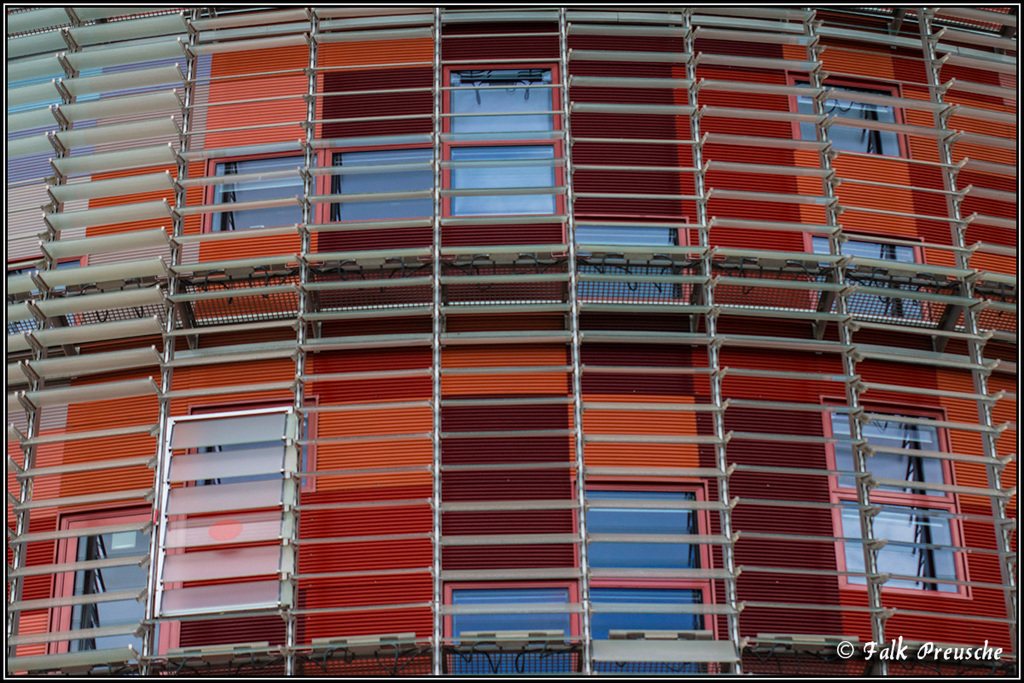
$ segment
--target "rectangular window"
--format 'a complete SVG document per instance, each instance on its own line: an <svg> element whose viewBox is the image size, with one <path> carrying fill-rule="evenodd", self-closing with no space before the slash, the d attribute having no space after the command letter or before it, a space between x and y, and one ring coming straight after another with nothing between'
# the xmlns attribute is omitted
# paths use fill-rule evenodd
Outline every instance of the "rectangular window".
<svg viewBox="0 0 1024 683"><path fill-rule="evenodd" d="M858 93L888 96L894 95L892 90L884 90L826 83L824 88L839 91L837 95L824 100L823 113L827 116L837 116L836 120L829 129L828 135L834 149L847 151L890 156L901 156L899 138L896 133L858 126L858 122L874 122L897 123L897 111L891 106L862 101L871 97L858 99ZM797 112L803 114L814 114L812 97L797 96ZM799 123L800 138L804 140L816 140L815 127L813 123ZM797 85L806 86L807 82L798 82Z"/></svg>
<svg viewBox="0 0 1024 683"><path fill-rule="evenodd" d="M877 553L878 571L894 576L884 584L884 588L909 588L951 593L959 592L958 585L927 580L932 579L957 580L957 566L952 515L956 509L952 495L938 490L914 486L915 482L940 485L950 483L950 470L944 461L927 455L945 450L939 429L931 425L907 422L921 418L892 414L889 419L874 419L864 425L862 433L873 453L864 460L870 478L878 483L871 489L871 502L883 508L873 519L874 537L887 542ZM836 498L842 505L840 516L841 536L857 540L862 536L856 501L857 497L853 451L849 443L838 442L832 447L833 469L843 473L832 479ZM846 541L842 553L847 572L863 574L865 570L862 542ZM828 419L831 437L850 439L849 420L847 414L831 413ZM847 576L847 583L865 585L866 579L862 576Z"/></svg>
<svg viewBox="0 0 1024 683"><path fill-rule="evenodd" d="M910 298L889 297L853 292L847 299L849 312L856 315L895 318L907 320L925 320L930 312L922 301ZM848 240L841 243L840 253L844 255L903 263L914 263L918 261L915 247L860 240ZM919 287L905 275L894 275L874 269L855 269L847 272L847 280L862 286L918 291ZM813 253L829 253L828 237L812 236Z"/></svg>
<svg viewBox="0 0 1024 683"><path fill-rule="evenodd" d="M55 631L77 630L124 626L138 625L145 617L145 601L136 600L135 596L145 591L148 579L148 558L150 547L150 538L143 528L150 517L147 512L123 513L94 514L64 520L63 529L79 529L81 534L60 542L59 553L62 562L111 562L116 566L101 566L56 576L56 597L94 596L95 602L55 609ZM78 651L111 649L130 645L141 652L141 639L130 633L118 635L83 638L53 644L56 651ZM125 594L122 598L112 600L104 595ZM125 560L126 564L116 565L118 558Z"/></svg>
<svg viewBox="0 0 1024 683"><path fill-rule="evenodd" d="M158 613L164 616L224 611L276 609L280 601L280 569L287 565L284 553L291 551L281 545L282 524L296 497L295 479L284 474L297 470L295 420L290 410L280 408L184 417L172 420L169 451L164 464L163 515Z"/></svg>
<svg viewBox="0 0 1024 683"><path fill-rule="evenodd" d="M446 586L446 602L452 606L467 608L468 613L453 613L445 630L452 640L454 651L447 656L448 673L474 674L578 673L578 656L567 648L566 643L575 634L574 617L565 609L575 600L575 589L567 585L514 585L492 586L475 584L464 586ZM519 611L525 604L535 607L529 613ZM501 640L499 632L509 635L511 639ZM525 648L520 644L525 641L532 643ZM548 604L552 612L544 612Z"/></svg>
<svg viewBox="0 0 1024 683"><path fill-rule="evenodd" d="M219 205L252 202L267 202L272 204L276 201L302 195L304 190L302 176L296 171L305 165L304 157L299 156L231 161L214 164L214 175L221 177L238 176L230 182L218 182L213 189L213 203ZM298 224L302 222L302 206L297 203L292 205L276 206L258 206L248 209L220 211L212 214L212 230L216 232Z"/></svg>
<svg viewBox="0 0 1024 683"><path fill-rule="evenodd" d="M517 162L554 159L554 148L547 146L456 147L451 150L452 162L471 162L472 166L452 168L450 186L454 189L472 189L537 188L553 187L555 183L555 170L553 166L524 165ZM555 194L510 194L458 196L451 199L451 214L455 216L480 215L521 215L554 214L556 210Z"/></svg>
<svg viewBox="0 0 1024 683"><path fill-rule="evenodd" d="M536 133L551 132L554 128L552 89L552 71L548 69L496 69L454 70L450 72L450 93L451 133L461 138L466 137L477 140L503 140L538 137Z"/></svg>
<svg viewBox="0 0 1024 683"><path fill-rule="evenodd" d="M661 227L656 225L646 226L578 225L575 232L577 244L606 245L657 246L678 246L678 231L674 228Z"/></svg>
<svg viewBox="0 0 1024 683"><path fill-rule="evenodd" d="M543 68L513 68L509 69L464 69L448 71L448 95L445 101L445 119L446 142L443 157L451 169L445 173L446 187L457 191L445 205L449 216L541 215L558 213L556 193L543 190L557 186L560 171L556 167L559 146L554 142L558 119L554 113L553 70ZM487 193L489 189L500 189L524 188L530 191L515 194Z"/></svg>
<svg viewBox="0 0 1024 683"><path fill-rule="evenodd" d="M586 520L588 534L651 535L697 535L697 521L695 511L683 508L676 509L660 506L675 501L692 501L696 499L695 493L687 491L615 491L593 490L587 492L588 508ZM597 540L588 545L589 564L594 567L693 568L699 566L698 545L687 542L622 542L614 540ZM600 507L600 500L637 501L637 507ZM648 502L658 507L647 507Z"/></svg>
<svg viewBox="0 0 1024 683"><path fill-rule="evenodd" d="M648 490L617 488L587 489L588 562L592 575L590 593L591 612L590 623L592 638L599 640L626 636L621 632L640 633L659 631L703 631L704 619L695 607L704 603L710 594L710 585L705 581L681 578L664 578L664 574L677 570L699 569L702 565L701 546L693 539L701 533L699 513L687 504L698 501L697 490ZM650 662L640 663L596 661L597 673L707 673L707 665L696 662ZM643 535L651 539L638 540Z"/></svg>
<svg viewBox="0 0 1024 683"><path fill-rule="evenodd" d="M332 163L336 170L331 179L331 195L361 195L360 201L342 201L331 205L330 221L359 221L431 217L433 213L433 197L369 199L365 196L377 193L399 193L417 191L428 191L433 188L432 149L397 149L385 150L338 152L333 155Z"/></svg>

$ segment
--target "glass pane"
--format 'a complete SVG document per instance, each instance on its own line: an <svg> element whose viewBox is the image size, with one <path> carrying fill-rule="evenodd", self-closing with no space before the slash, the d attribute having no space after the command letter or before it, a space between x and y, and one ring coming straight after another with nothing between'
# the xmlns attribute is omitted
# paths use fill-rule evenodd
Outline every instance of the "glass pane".
<svg viewBox="0 0 1024 683"><path fill-rule="evenodd" d="M676 246L676 229L655 226L645 227L637 227L580 225L576 229L576 242L582 244Z"/></svg>
<svg viewBox="0 0 1024 683"><path fill-rule="evenodd" d="M146 567L131 565L75 572L74 583L74 595L87 595L134 589L141 590L146 589L148 571ZM149 554L149 536L137 531L81 537L77 542L76 561L96 560ZM145 616L145 603L134 600L125 600L83 605L77 605L72 608L72 630L131 624L141 621ZM81 639L69 642L69 650L74 651L104 649L132 645L138 649L141 645L141 639L127 633L126 635Z"/></svg>
<svg viewBox="0 0 1024 683"><path fill-rule="evenodd" d="M167 548L177 548L211 546L229 543L244 543L271 540L280 538L282 517L280 511L268 512L242 513L225 517L206 517L169 521L165 544Z"/></svg>
<svg viewBox="0 0 1024 683"><path fill-rule="evenodd" d="M451 90L451 132L458 134L475 134L474 139L508 139L507 133L553 131L553 115L544 113L553 110L552 88L523 87L552 84L551 71L540 69L455 70L451 74L450 84L458 89Z"/></svg>
<svg viewBox="0 0 1024 683"><path fill-rule="evenodd" d="M227 610L270 608L276 606L279 600L279 581L274 581L245 582L247 583L191 587L163 591L161 610L162 615L210 613Z"/></svg>
<svg viewBox="0 0 1024 683"><path fill-rule="evenodd" d="M856 121L878 121L892 123L896 122L894 109L890 106L861 103L831 97L823 102L823 114L834 115L839 119L830 128L828 134L834 148L839 150L895 156L900 156L898 137L896 133L872 130L856 127ZM797 97L798 113L813 114L812 98L807 97ZM800 123L801 139L815 140L814 124ZM869 92L888 96L889 92L854 88L843 88L840 90Z"/></svg>
<svg viewBox="0 0 1024 683"><path fill-rule="evenodd" d="M179 420L174 425L172 436L172 448L181 449L208 446L218 446L282 440L285 433L286 412L282 412L218 417L194 420Z"/></svg>
<svg viewBox="0 0 1024 683"><path fill-rule="evenodd" d="M864 426L862 432L869 444L882 447L935 451L941 451L937 428L931 426L910 424L895 421L883 421L875 420ZM876 478L937 483L944 483L944 475L941 461L934 458L880 453L866 458L866 467ZM853 471L854 467L852 448L847 444L835 444L836 466L838 470ZM847 415L831 414L832 427L834 436L849 438L849 424ZM943 492L909 487L881 486L877 490L944 496ZM839 476L840 487L853 488L857 485L853 476Z"/></svg>
<svg viewBox="0 0 1024 683"><path fill-rule="evenodd" d="M593 505L586 513L587 533L642 534L697 534L696 514L691 510L664 508L601 508ZM597 542L588 545L588 560L592 567L644 567L689 568L699 566L697 545L688 543L649 543ZM648 501L685 501L696 500L693 492L619 491L587 491L587 500L596 501L604 499Z"/></svg>
<svg viewBox="0 0 1024 683"><path fill-rule="evenodd" d="M303 194L303 181L299 175L286 178L275 178L237 183L226 183L214 186L214 204L220 204L284 198ZM297 205L274 208L224 212L213 214L213 231L222 231L302 223L302 207ZM215 175L222 176L278 171L303 167L305 162L303 156L235 161L216 164Z"/></svg>
<svg viewBox="0 0 1024 683"><path fill-rule="evenodd" d="M873 530L876 538L892 541L878 552L878 568L880 572L919 577L923 580L891 579L885 583L885 587L912 588L955 593L959 588L952 584L929 583L926 578L956 579L955 558L954 550L947 548L930 548L929 545L948 546L952 544L949 519L928 515L926 510L907 508L905 512L886 508L874 518ZM864 572L864 561L862 544L848 541L845 545L847 571ZM843 535L847 537L861 537L857 508L845 507L842 511ZM847 577L851 583L863 584L867 582L863 577Z"/></svg>
<svg viewBox="0 0 1024 683"><path fill-rule="evenodd" d="M170 477L171 482L206 480L234 479L253 475L272 474L271 478L279 478L284 464L284 445L279 441L277 444L239 444L223 447L217 446L206 449L200 453L179 454L172 457Z"/></svg>
<svg viewBox="0 0 1024 683"><path fill-rule="evenodd" d="M165 582L193 581L274 574L279 570L281 553L280 546L266 546L195 552L167 555L165 559L163 578Z"/></svg>
<svg viewBox="0 0 1024 683"><path fill-rule="evenodd" d="M550 603L555 604L569 604L569 588L506 588L502 589L453 589L451 601L453 605L495 605L496 614L457 614L452 617L453 636L457 637L464 632L561 630L567 636L571 634L570 617L569 613L529 614L500 613L501 605Z"/></svg>
<svg viewBox="0 0 1024 683"><path fill-rule="evenodd" d="M607 639L610 630L630 630L641 631L664 630L701 630L701 615L677 613L646 613L642 612L624 613L601 612L601 603L611 603L618 604L627 603L692 605L701 603L701 591L694 589L651 589L591 587L590 597L594 612L591 618L592 637L596 639Z"/></svg>
<svg viewBox="0 0 1024 683"><path fill-rule="evenodd" d="M452 161L495 161L496 165L457 169L451 171L451 186L457 189L540 187L553 187L555 183L554 167L501 165L500 161L513 160L542 160L555 158L553 146L456 147L451 150ZM556 199L554 194L532 194L528 195L504 195L451 197L451 213L456 216L471 215L507 215L552 214L556 212Z"/></svg>
<svg viewBox="0 0 1024 683"><path fill-rule="evenodd" d="M220 484L215 488L202 486L175 488L170 491L168 502L168 515L187 514L201 512L216 512L232 510L242 510L278 506L281 502L283 488L282 479L275 480Z"/></svg>
<svg viewBox="0 0 1024 683"><path fill-rule="evenodd" d="M422 190L430 190L433 186L433 170L429 168L419 170L343 173L332 177L331 194L356 194ZM339 221L391 219L430 217L433 213L433 199L429 197L420 199L405 199L333 203L331 221ZM431 163L433 150L427 149L390 150L336 153L332 164L350 169L388 164Z"/></svg>

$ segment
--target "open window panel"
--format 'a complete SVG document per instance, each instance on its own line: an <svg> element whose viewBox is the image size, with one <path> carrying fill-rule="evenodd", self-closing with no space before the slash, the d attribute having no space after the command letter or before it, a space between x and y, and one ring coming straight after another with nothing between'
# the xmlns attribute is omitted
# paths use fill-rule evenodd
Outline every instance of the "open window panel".
<svg viewBox="0 0 1024 683"><path fill-rule="evenodd" d="M292 225L302 223L302 207L299 202L289 203L284 200L303 195L304 188L301 170L306 164L303 156L287 156L221 161L213 163L209 174L217 177L209 191L207 201L215 206L209 222L209 230L215 232ZM237 210L229 205L238 205Z"/></svg>
<svg viewBox="0 0 1024 683"><path fill-rule="evenodd" d="M901 589L920 590L966 596L966 588L950 582L964 578L962 559L955 549L961 536L956 515L957 506L954 494L934 488L952 483L952 469L947 461L935 456L949 450L942 429L925 423L935 417L915 411L905 411L869 421L861 429L871 454L864 458L865 471L872 483L869 501L880 509L871 517L873 537L886 542L877 552L878 572L893 575L883 586L883 590ZM837 535L847 539L837 551L839 563L849 573L840 585L866 586L862 530L857 500L855 455L850 441L849 418L845 413L831 413L826 415L828 435L837 439L830 449L830 468L841 473L830 478L834 501L841 503L835 518Z"/></svg>
<svg viewBox="0 0 1024 683"><path fill-rule="evenodd" d="M561 202L554 190L561 178L560 121L555 104L555 69L546 66L510 67L504 65L500 68L452 68L446 70L447 92L444 103L446 141L444 147L445 187L452 192L445 206L446 214L454 217L558 214L561 210ZM509 192L520 187L521 193Z"/></svg>
<svg viewBox="0 0 1024 683"><path fill-rule="evenodd" d="M853 291L847 298L848 312L855 315L911 321L928 321L932 319L933 313L929 304L917 299L896 296L890 297ZM921 261L921 250L913 246L871 240L868 236L855 236L840 243L840 254L882 261L891 261L897 263L917 263ZM907 272L888 272L883 269L858 267L846 270L846 278L850 283L866 287L896 289L916 293L921 287ZM821 236L810 236L813 253L830 254L828 238Z"/></svg>
<svg viewBox="0 0 1024 683"><path fill-rule="evenodd" d="M50 653L77 652L131 647L137 652L142 652L142 640L139 634L145 614L150 545L150 525L151 513L148 508L75 514L62 517L61 530L76 532L74 536L61 540L58 544L58 563L87 563L86 568L54 575L54 597L67 603L51 611L51 632L76 631L83 632L79 637L50 643ZM112 630L122 632L108 635Z"/></svg>
<svg viewBox="0 0 1024 683"><path fill-rule="evenodd" d="M291 546L281 542L291 534L297 497L299 460L296 445L298 421L290 408L265 409L196 415L171 419L168 449L164 458L157 605L157 615L166 618L235 613L264 613L291 604L290 585L282 578L293 571L294 558Z"/></svg>
<svg viewBox="0 0 1024 683"><path fill-rule="evenodd" d="M702 486L657 486L606 484L587 490L588 565L590 569L591 637L596 641L617 641L595 646L597 673L650 673L665 674L708 673L720 670L720 663L702 660L699 650L714 645L694 643L714 640L714 624L703 614L702 605L713 602L710 581L686 577L687 570L699 570L710 565L710 554L696 539L707 532L707 521L695 503L705 498ZM605 650L619 651L623 640L631 641L636 660L629 659L630 647L624 646L625 659L616 661L605 657ZM647 649L661 651L666 659L659 661L657 653Z"/></svg>
<svg viewBox="0 0 1024 683"><path fill-rule="evenodd" d="M824 83L823 90L833 93L822 101L822 114L837 117L828 130L828 136L833 148L837 150L896 157L906 156L900 135L894 132L865 127L873 122L894 124L902 123L902 112L890 105L878 103L873 96L895 96L899 93L896 87L883 84L868 84L829 80ZM808 96L796 96L796 111L801 114L814 114L813 98ZM816 132L814 123L797 123L800 140L816 140ZM798 86L810 86L807 80L794 79L794 84Z"/></svg>
<svg viewBox="0 0 1024 683"><path fill-rule="evenodd" d="M463 674L541 674L578 673L580 663L578 649L571 644L579 632L579 617L571 611L571 605L577 601L578 590L574 584L537 582L533 583L496 583L450 584L445 586L445 601L452 611L445 621L445 636L450 643L446 655L446 673Z"/></svg>

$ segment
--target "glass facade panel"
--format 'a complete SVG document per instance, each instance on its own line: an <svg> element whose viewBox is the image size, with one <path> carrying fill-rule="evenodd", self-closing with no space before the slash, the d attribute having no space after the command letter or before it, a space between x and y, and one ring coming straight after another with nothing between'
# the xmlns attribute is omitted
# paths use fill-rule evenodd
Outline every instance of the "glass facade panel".
<svg viewBox="0 0 1024 683"><path fill-rule="evenodd" d="M899 140L896 133L857 127L857 121L878 121L890 123L897 123L894 107L853 101L836 97L824 100L822 112L826 115L833 115L838 118L829 129L828 134L834 149L890 156L900 156ZM797 96L798 113L814 114L813 100L809 97ZM801 140L815 140L815 126L811 123L799 123ZM892 92L850 87L838 87L826 84L825 88L834 88L841 91L854 92L863 92L886 95Z"/></svg>
<svg viewBox="0 0 1024 683"><path fill-rule="evenodd" d="M396 150L362 151L334 153L332 165L345 169L340 174L332 176L331 194L362 194L430 190L433 186L433 171L429 165L432 160L432 149L401 149ZM387 199L364 201L343 201L331 205L331 221L379 220L430 217L433 213L433 198L428 197L409 199ZM415 170L397 170L383 169L374 172L373 167L397 164L427 164L426 168Z"/></svg>
<svg viewBox="0 0 1024 683"><path fill-rule="evenodd" d="M691 510L664 508L624 508L618 507L600 508L596 502L602 499L648 501L695 501L695 493L682 491L669 492L643 491L612 491L595 490L586 492L591 505L586 518L588 534L671 534L690 535L698 533L695 513ZM644 567L689 568L699 566L698 545L689 543L591 542L588 547L589 564L595 567Z"/></svg>
<svg viewBox="0 0 1024 683"><path fill-rule="evenodd" d="M303 195L303 179L296 174L285 178L224 183L214 186L214 204L223 204L285 198ZM297 204L292 206L234 211L225 211L213 214L212 231L226 231L297 224L302 222L302 206ZM215 175L224 176L274 172L304 167L304 157L285 157L224 162L216 164Z"/></svg>
<svg viewBox="0 0 1024 683"><path fill-rule="evenodd" d="M469 189L553 187L555 183L555 169L551 166L505 164L501 162L525 160L546 160L554 158L554 148L546 145L527 146L473 147L456 147L451 150L452 162L467 161L495 162L488 165L452 169L450 186L454 189ZM556 210L556 196L552 194L524 194L520 195L499 195L457 196L451 198L451 213L455 216L486 215L517 215L554 214Z"/></svg>

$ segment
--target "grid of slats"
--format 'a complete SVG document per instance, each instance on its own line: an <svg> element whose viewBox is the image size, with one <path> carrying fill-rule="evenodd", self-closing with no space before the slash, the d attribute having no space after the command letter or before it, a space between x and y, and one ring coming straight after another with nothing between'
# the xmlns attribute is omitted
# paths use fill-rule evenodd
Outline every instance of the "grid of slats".
<svg viewBox="0 0 1024 683"><path fill-rule="evenodd" d="M290 407L305 417L296 526L279 540L295 549L294 602L251 619L181 620L182 644L266 643L282 652L283 672L298 671L298 653L333 639L414 633L441 674L463 653L449 623L460 615L505 614L508 605L453 605L449 594L463 586L571 586L571 669L602 672L591 632L604 616L634 610L698 615L695 630L736 646L701 671L739 666L743 637L788 633L974 642L1003 640L1016 613L1012 527L1016 398L1016 16L991 10L940 8L938 12L740 8L612 12L605 9L120 9L90 7L8 10L8 584L11 669L84 671L97 666L165 667L151 596L141 595L147 619L83 633L66 625L70 604L95 605L111 596L56 594L49 588L105 563L150 566L150 554L103 560L65 559L75 514L154 510L170 420L212 407ZM941 465L950 539L932 544L956 557L957 571L939 590L889 592L884 571L871 490L899 485L872 471L871 425L909 404L919 410L898 420L937 425L944 445L912 456ZM588 549L610 540L586 529L593 510L659 508L631 491L695 491L687 508L701 524L671 540L700 547L699 562L669 572L650 569L640 556L617 568L588 564ZM458 78L477 78L477 99L495 84L530 95L487 134L467 134ZM607 591L637 581L699 592L699 606L607 603ZM894 115L855 122L885 153L848 149L848 105ZM137 634L139 648L66 652L77 639ZM503 167L516 181L491 184L495 149L530 148ZM526 216L457 209L511 201L531 207ZM839 559L852 545L863 558L860 571ZM852 452L852 471L834 471L843 448ZM849 474L856 483L839 496L834 481ZM552 606L537 603L518 611L547 615ZM587 493L622 491L619 502ZM852 509L856 534L839 520Z"/></svg>

